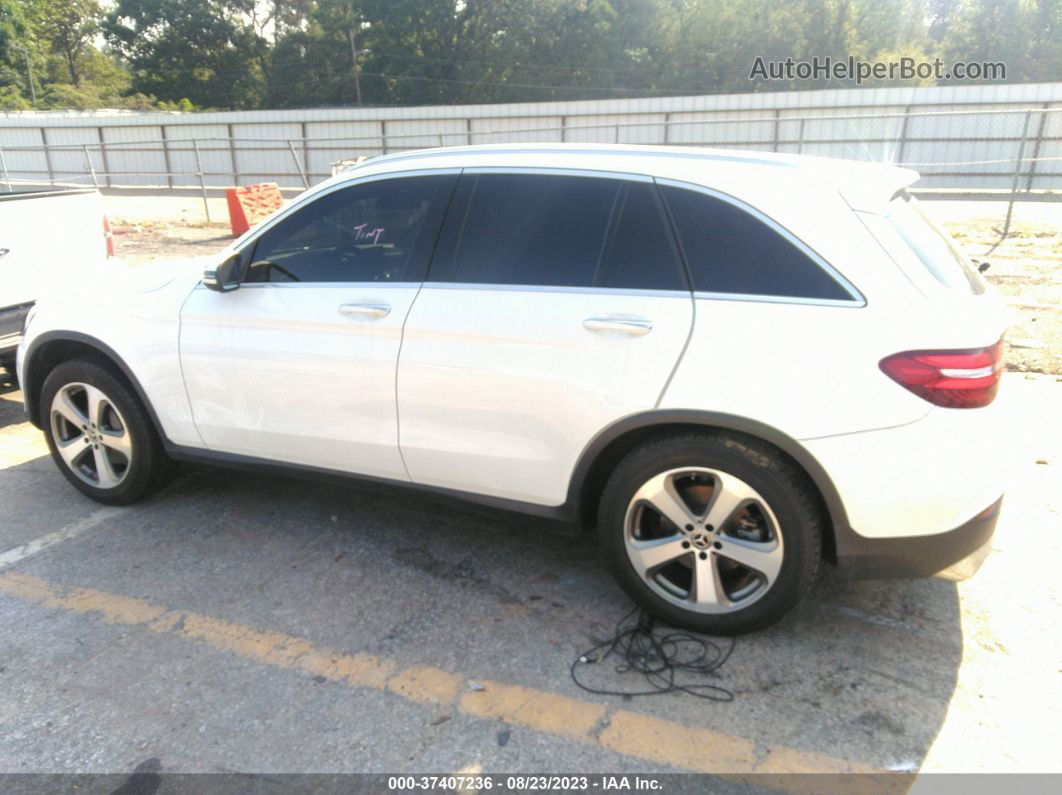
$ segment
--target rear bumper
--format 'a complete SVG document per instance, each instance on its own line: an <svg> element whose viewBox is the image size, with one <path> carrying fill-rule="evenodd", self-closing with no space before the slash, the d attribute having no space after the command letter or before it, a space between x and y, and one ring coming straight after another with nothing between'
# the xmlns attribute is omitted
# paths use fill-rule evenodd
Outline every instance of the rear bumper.
<svg viewBox="0 0 1062 795"><path fill-rule="evenodd" d="M1006 444L1008 418L1012 410L1003 394L990 406L977 409L934 409L919 420L901 426L803 441L803 445L829 475L844 506L848 526L861 536L872 539L937 535L960 526L1004 494L1016 456L1014 446Z"/></svg>
<svg viewBox="0 0 1062 795"><path fill-rule="evenodd" d="M947 532L929 535L883 538L867 538L850 531L839 533L836 538L838 569L846 576L854 578L879 579L910 578L938 576L952 580L966 579L975 573L989 552L1002 501L1002 497L965 523Z"/></svg>

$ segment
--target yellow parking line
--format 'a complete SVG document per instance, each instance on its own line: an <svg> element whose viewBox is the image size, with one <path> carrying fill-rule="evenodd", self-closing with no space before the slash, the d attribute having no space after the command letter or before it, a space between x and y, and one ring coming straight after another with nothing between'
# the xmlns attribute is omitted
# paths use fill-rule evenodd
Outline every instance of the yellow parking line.
<svg viewBox="0 0 1062 795"><path fill-rule="evenodd" d="M348 654L316 645L309 640L277 632L260 630L188 611L171 609L142 600L79 587L62 586L25 574L11 572L0 577L0 592L24 601L79 614L94 614L107 623L139 626L153 632L180 636L241 657L283 669L294 670L346 685L388 691L414 702L450 706L470 716L492 719L637 758L698 772L740 776L752 773L872 773L881 771L858 763L784 747L764 748L751 740L533 688L493 681L481 681L482 689L468 689L466 676L423 665L403 666L396 661L362 653Z"/></svg>

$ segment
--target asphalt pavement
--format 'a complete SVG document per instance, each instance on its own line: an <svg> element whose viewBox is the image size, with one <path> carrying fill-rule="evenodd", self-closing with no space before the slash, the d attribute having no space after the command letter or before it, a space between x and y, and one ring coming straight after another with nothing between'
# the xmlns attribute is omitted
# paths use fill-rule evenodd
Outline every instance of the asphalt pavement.
<svg viewBox="0 0 1062 795"><path fill-rule="evenodd" d="M93 503L69 486L51 462L40 433L25 421L14 384L0 390L0 772L331 772L748 773L900 771L1058 771L1060 762L1044 733L1059 725L1060 498L1057 378L1007 373L1002 392L1014 408L1014 471L992 555L975 579L958 585L942 581L846 582L828 568L809 599L777 627L741 639L712 682L734 693L733 702L719 703L679 694L628 699L588 694L572 684L568 668L581 651L607 636L630 605L606 572L592 541L541 523L414 494L190 466L162 494L135 506L114 509ZM604 663L590 677L604 687L637 687L637 682Z"/></svg>

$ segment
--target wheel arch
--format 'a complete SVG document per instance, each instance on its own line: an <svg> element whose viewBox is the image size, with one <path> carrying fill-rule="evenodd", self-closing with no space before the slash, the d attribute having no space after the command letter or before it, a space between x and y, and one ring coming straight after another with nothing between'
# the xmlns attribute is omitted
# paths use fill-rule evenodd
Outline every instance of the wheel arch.
<svg viewBox="0 0 1062 795"><path fill-rule="evenodd" d="M43 333L34 339L27 348L24 357L22 386L28 418L36 427L41 428L40 417L40 401L44 383L49 373L61 363L78 358L91 358L111 368L127 382L146 411L160 438L165 439L159 419L139 382L128 365L110 346L96 338L80 332L56 330Z"/></svg>
<svg viewBox="0 0 1062 795"><path fill-rule="evenodd" d="M823 554L828 560L835 561L838 538L844 539L851 531L843 503L831 478L818 461L798 441L769 425L740 416L708 411L666 409L641 413L623 418L602 431L586 446L577 463L569 487L568 504L573 506L576 519L583 528L595 525L599 499L609 475L619 460L637 445L663 434L688 431L723 432L746 437L774 448L803 474L818 499L827 532L823 540Z"/></svg>

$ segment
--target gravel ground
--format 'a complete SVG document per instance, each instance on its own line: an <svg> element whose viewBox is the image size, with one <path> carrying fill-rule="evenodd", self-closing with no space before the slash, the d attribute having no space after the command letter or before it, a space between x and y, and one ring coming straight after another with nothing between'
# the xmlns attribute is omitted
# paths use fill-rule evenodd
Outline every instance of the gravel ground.
<svg viewBox="0 0 1062 795"><path fill-rule="evenodd" d="M993 210L994 204L963 203L957 208L948 203L926 202L926 207L933 212L969 255L978 259L986 259L992 264L985 276L1004 296L1010 308L1011 326L1006 336L1008 369L1023 372L1035 372L1062 375L1062 268L1062 203L1039 203L1031 207L1020 204L1007 239L987 254L1000 239L1001 217Z"/></svg>

